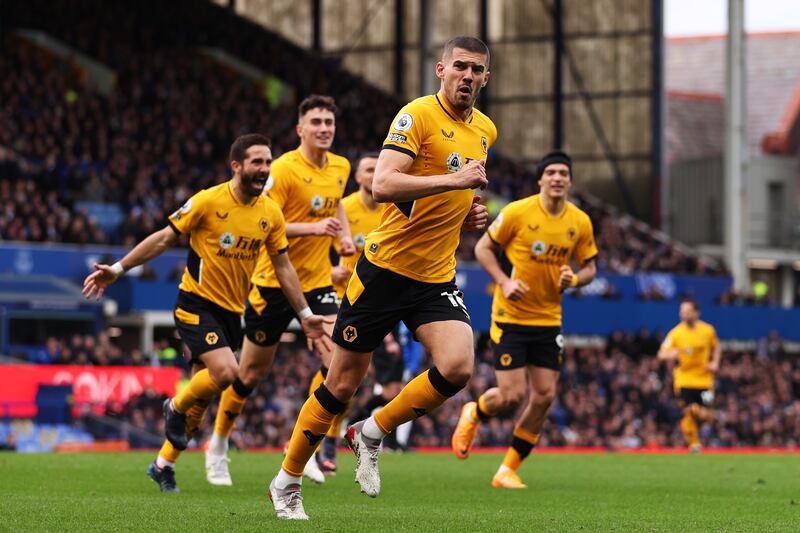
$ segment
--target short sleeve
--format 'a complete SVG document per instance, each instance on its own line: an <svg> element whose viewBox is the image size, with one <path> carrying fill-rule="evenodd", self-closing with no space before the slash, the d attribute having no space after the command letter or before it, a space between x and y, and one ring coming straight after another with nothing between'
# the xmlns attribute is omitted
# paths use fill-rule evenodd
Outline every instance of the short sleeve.
<svg viewBox="0 0 800 533"><path fill-rule="evenodd" d="M267 195L271 199L278 205L279 209L283 209L289 196L290 198L292 185L291 172L288 165L284 161L276 160L271 167L270 175L267 181L266 187Z"/></svg>
<svg viewBox="0 0 800 533"><path fill-rule="evenodd" d="M710 348L714 349L718 346L719 342L719 340L716 331L714 327L709 325Z"/></svg>
<svg viewBox="0 0 800 533"><path fill-rule="evenodd" d="M510 206L506 206L500 213L490 226L488 230L489 237L497 244L501 246L505 246L515 234L513 210Z"/></svg>
<svg viewBox="0 0 800 533"><path fill-rule="evenodd" d="M579 266L584 264L598 255L598 250L596 246L593 230L593 226L591 221L588 216L583 216L580 226L580 231L575 251L575 256Z"/></svg>
<svg viewBox="0 0 800 533"><path fill-rule="evenodd" d="M168 217L168 224L179 234L187 234L192 232L200 223L203 217L208 199L208 193L205 191L200 191L186 201L183 206L177 210Z"/></svg>
<svg viewBox="0 0 800 533"><path fill-rule="evenodd" d="M286 225L284 217L280 209L274 203L270 202L267 206L267 217L269 221L269 227L268 234L265 241L265 247L268 255L273 256L285 252L288 248L288 240L286 234Z"/></svg>
<svg viewBox="0 0 800 533"><path fill-rule="evenodd" d="M675 331L673 328L667 335L664 339L661 345L661 350L667 350L671 349L675 347L674 338Z"/></svg>
<svg viewBox="0 0 800 533"><path fill-rule="evenodd" d="M424 138L424 129L423 118L419 107L409 104L402 108L393 121L390 127L389 131L382 148L395 150L405 154L415 159L422 145Z"/></svg>

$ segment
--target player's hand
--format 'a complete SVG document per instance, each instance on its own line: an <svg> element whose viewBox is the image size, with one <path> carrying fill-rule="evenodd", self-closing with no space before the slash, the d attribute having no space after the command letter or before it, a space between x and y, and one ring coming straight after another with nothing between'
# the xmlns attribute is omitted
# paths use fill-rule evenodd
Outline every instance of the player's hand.
<svg viewBox="0 0 800 533"><path fill-rule="evenodd" d="M573 282L573 278L576 278L576 274L575 274L570 266L566 265L562 265L560 268L560 276L558 282L560 289L563 290L572 287Z"/></svg>
<svg viewBox="0 0 800 533"><path fill-rule="evenodd" d="M719 369L719 363L712 361L711 360L706 367L707 370L712 373L716 373Z"/></svg>
<svg viewBox="0 0 800 533"><path fill-rule="evenodd" d="M344 256L353 256L356 252L356 248L351 236L347 235L348 236L341 236L339 240L340 244L339 255Z"/></svg>
<svg viewBox="0 0 800 533"><path fill-rule="evenodd" d="M457 185L456 189L485 189L489 183L486 174L485 163L481 160L473 160L462 167L455 175L457 179Z"/></svg>
<svg viewBox="0 0 800 533"><path fill-rule="evenodd" d="M334 323L334 319L319 315L313 314L300 322L306 336L309 350L313 350L329 352L333 349L333 344L331 338L325 330L325 324L329 325Z"/></svg>
<svg viewBox="0 0 800 533"><path fill-rule="evenodd" d="M109 265L94 263L95 272L86 277L83 285L82 294L89 300L96 292L96 300L99 301L102 297L106 288L117 280L118 276Z"/></svg>
<svg viewBox="0 0 800 533"><path fill-rule="evenodd" d="M468 231L479 231L485 228L486 224L488 221L488 209L480 203L481 199L479 196L474 196L472 206L464 222L464 229Z"/></svg>
<svg viewBox="0 0 800 533"><path fill-rule="evenodd" d="M522 280L516 279L509 279L502 283L501 287L504 297L512 301L516 301L519 300L528 292L529 288Z"/></svg>
<svg viewBox="0 0 800 533"><path fill-rule="evenodd" d="M342 265L332 267L332 280L335 285L340 285L348 281L352 273L352 269Z"/></svg>
<svg viewBox="0 0 800 533"><path fill-rule="evenodd" d="M341 222L338 218L330 217L314 223L313 235L324 236L337 237L342 228Z"/></svg>

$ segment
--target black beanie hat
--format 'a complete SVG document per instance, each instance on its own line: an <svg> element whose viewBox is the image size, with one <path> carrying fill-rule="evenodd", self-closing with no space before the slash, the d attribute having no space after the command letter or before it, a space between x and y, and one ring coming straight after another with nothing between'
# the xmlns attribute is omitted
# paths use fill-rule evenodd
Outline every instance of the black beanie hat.
<svg viewBox="0 0 800 533"><path fill-rule="evenodd" d="M552 151L545 155L538 164L536 168L536 177L537 181L542 177L546 167L552 164L559 163L565 164L569 168L571 177L572 171L572 162L570 157L563 151Z"/></svg>

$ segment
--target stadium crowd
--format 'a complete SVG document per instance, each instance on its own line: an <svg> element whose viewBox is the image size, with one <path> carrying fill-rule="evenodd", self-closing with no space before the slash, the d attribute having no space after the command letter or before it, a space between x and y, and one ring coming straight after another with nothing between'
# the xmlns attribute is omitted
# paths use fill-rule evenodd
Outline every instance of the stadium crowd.
<svg viewBox="0 0 800 533"><path fill-rule="evenodd" d="M92 41L75 29L59 28L58 35L116 70L116 85L108 96L83 85L80 72L12 33L3 37L6 52L0 60L0 199L0 240L132 245L162 225L166 215L184 202L193 192L212 185L228 173L225 163L230 140L244 131L263 131L272 137L276 155L294 147L295 104L268 101L264 87L237 74L192 48L177 45L160 49L138 48L130 43L150 42L125 23L111 44L107 29L99 32ZM333 94L340 108L334 151L352 159L379 146L398 103L351 75L326 76L335 65L318 61L293 63L278 59L287 55L282 49L268 69L291 83L298 94L314 91ZM662 271L719 275L722 269L697 257L648 227L577 191L573 199L592 217L599 247L607 252L601 257L600 268L609 272ZM499 205L535 192L535 181L529 170L493 152L488 167L493 204ZM93 216L87 205L110 204L122 219L113 224ZM474 260L473 249L477 236L465 233L458 253L460 260ZM244 57L250 55L237 38L229 44ZM269 46L281 48L279 38Z"/></svg>
<svg viewBox="0 0 800 533"><path fill-rule="evenodd" d="M583 446L619 450L644 447L681 447L685 445L678 424L682 414L673 393L671 368L658 362L655 356L661 336L644 330L635 335L616 332L607 339L604 346L567 346L557 397L540 441L543 447ZM770 447L800 447L800 361L786 353L781 339L774 334L760 342L754 350L724 351L722 367L716 379L715 420L702 426L701 435L705 445L719 447L765 446ZM307 389L316 360L300 345L282 345L271 376L260 385L237 423L239 429L232 434L232 444L241 449L282 446L290 436L292 424L307 394ZM447 447L463 403L474 399L495 381L491 351L486 348L478 351L476 371L469 385L453 399L431 414L415 420L410 441L411 447ZM512 412L481 425L477 445L503 448L509 444L514 425ZM162 400L133 402L117 415L133 422L151 420L147 413ZM364 382L354 408L358 409L368 398L374 382L371 376ZM212 407L201 428L201 435L210 436L216 407Z"/></svg>

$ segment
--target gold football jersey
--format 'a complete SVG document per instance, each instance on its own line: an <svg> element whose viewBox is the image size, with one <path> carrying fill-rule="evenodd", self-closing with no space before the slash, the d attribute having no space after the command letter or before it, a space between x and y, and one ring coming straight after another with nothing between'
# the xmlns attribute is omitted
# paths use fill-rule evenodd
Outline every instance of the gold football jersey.
<svg viewBox="0 0 800 533"><path fill-rule="evenodd" d="M337 216L338 209L350 172L350 164L347 158L328 152L326 165L321 169L306 159L299 148L286 153L273 162L268 183L268 196L278 204L288 223L299 222L318 222L323 219ZM289 257L297 273L303 293L332 285L329 254L330 236L304 236L289 239ZM276 288L280 286L269 258L265 255L260 257L252 282L257 285Z"/></svg>
<svg viewBox="0 0 800 533"><path fill-rule="evenodd" d="M380 222L385 205L380 203L374 210L368 208L362 200L360 191L357 190L343 199L342 201L348 220L353 241L357 252L351 256L342 256L340 264L349 268L352 273L356 264L363 252L367 235L377 227ZM343 298L347 282L335 286L339 299ZM334 245L338 248L338 240L334 238Z"/></svg>
<svg viewBox="0 0 800 533"><path fill-rule="evenodd" d="M677 348L679 352L678 365L674 371L674 388L677 390L682 388L709 389L713 388L714 375L706 369L710 361L712 352L719 342L714 327L705 322L698 320L692 329L684 323L679 324L669 332L662 344L663 349Z"/></svg>
<svg viewBox="0 0 800 533"><path fill-rule="evenodd" d="M368 260L378 266L419 281L437 283L451 281L455 274L455 252L460 239L460 231L471 206L474 192L470 190L455 190L407 202L388 203L378 228L368 236L365 248ZM441 94L418 98L402 108L394 120L382 147L410 155L414 160L408 173L423 179L427 176L455 173L471 160L486 160L488 151L496 140L497 130L492 121L476 108L466 120L460 120Z"/></svg>
<svg viewBox="0 0 800 533"><path fill-rule="evenodd" d="M558 216L551 215L543 206L538 194L508 204L489 227L488 236L502 248L513 268L510 278L522 280L530 289L521 300L513 301L505 298L500 286L495 287L492 310L492 322L544 326L560 326L562 322L561 290L558 283L561 265L570 265L572 258L581 266L598 254L589 216L569 201Z"/></svg>
<svg viewBox="0 0 800 533"><path fill-rule="evenodd" d="M275 202L264 196L260 196L247 205L240 203L232 188L232 180L196 193L179 209L169 216L169 224L179 234L190 233L189 251L186 268L181 280L180 289L197 295L235 313L243 313L252 275L260 252L268 257L285 251L288 245L283 215Z"/></svg>

